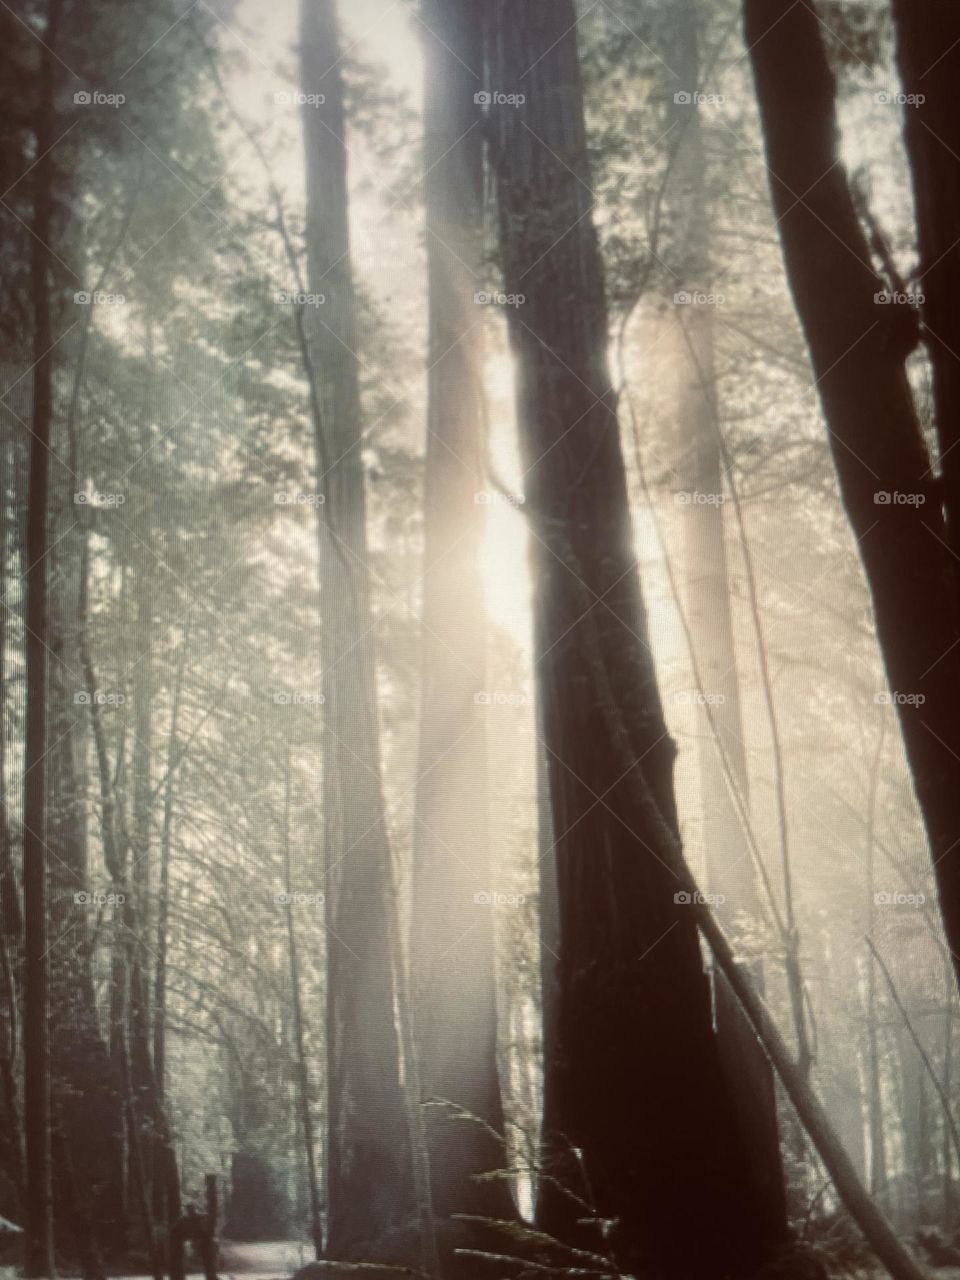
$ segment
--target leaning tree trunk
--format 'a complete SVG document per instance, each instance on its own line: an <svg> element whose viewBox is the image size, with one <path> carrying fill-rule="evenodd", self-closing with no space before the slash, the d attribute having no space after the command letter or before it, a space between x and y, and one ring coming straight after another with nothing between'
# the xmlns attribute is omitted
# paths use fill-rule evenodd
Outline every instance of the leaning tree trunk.
<svg viewBox="0 0 960 1280"><path fill-rule="evenodd" d="M415 818L411 938L411 982L434 1211L441 1219L457 1212L505 1217L515 1212L507 1183L501 1179L477 1181L478 1176L504 1167L504 1150L491 1132L502 1135L504 1123L497 1063L497 1023L491 890L486 729L478 696L485 684L487 635L478 558L486 508L478 502L483 484L481 314L475 302L482 248L483 152L482 112L474 98L483 57L483 13L474 0L430 0L425 6L425 178L429 304L428 383L420 732ZM477 1120L457 1118L464 1110Z"/></svg>
<svg viewBox="0 0 960 1280"><path fill-rule="evenodd" d="M53 328L51 316L51 240L54 203L54 169L50 151L56 139L57 46L62 0L50 0L41 51L35 129L36 154L30 258L33 317L33 391L27 531L26 610L26 727L24 757L23 837L24 945L24 1033L25 1079L24 1128L27 1183L27 1209L24 1272L29 1278L54 1275L51 1189L50 1060L48 1029L48 949L46 875L46 831L47 531L51 426L53 415Z"/></svg>
<svg viewBox="0 0 960 1280"><path fill-rule="evenodd" d="M325 532L321 542L322 647L324 710L324 779L327 951L328 1118L327 1169L328 1255L346 1259L378 1237L412 1220L415 1214L409 1122L401 1078L388 914L396 909L381 774L374 646L371 628L358 364L358 323L350 249L343 79L334 0L301 0L301 88L307 98L323 104L304 106L307 220L306 232L309 288L326 301L308 321L310 362L317 403L317 470L325 503Z"/></svg>
<svg viewBox="0 0 960 1280"><path fill-rule="evenodd" d="M893 0L899 64L905 93L918 99L904 109L905 135L912 174L920 261L916 292L923 294L924 336L933 366L935 421L943 476L942 495L955 589L960 600L960 447L960 326L956 300L960 294L960 247L956 235L960 222L960 118L956 110L956 88L960 64L960 10L955 4L938 0Z"/></svg>
<svg viewBox="0 0 960 1280"><path fill-rule="evenodd" d="M506 293L515 297L509 324L518 371L518 413L526 471L526 505L533 537L537 675L548 758L558 877L560 941L559 994L553 1038L545 1050L545 1129L550 1173L595 1208L592 1216L542 1179L537 1217L544 1228L567 1239L605 1248L596 1219L606 1220L610 1244L625 1270L670 1275L717 1275L748 1270L760 1261L764 1248L754 1229L745 1158L718 1055L695 918L675 870L658 855L649 813L637 807L630 769L625 775L595 693L587 640L593 633L629 730L631 749L663 820L677 832L672 773L675 749L666 729L649 644L607 355L607 318L602 266L594 226L573 4L568 0L529 0L523 7L497 0L491 6L491 84L504 94L524 93L526 105L491 107Z"/></svg>
<svg viewBox="0 0 960 1280"><path fill-rule="evenodd" d="M745 0L745 36L754 67L773 201L790 285L811 355L844 505L858 545L872 597L880 648L896 703L906 754L933 861L945 931L960 981L960 638L952 557L932 475L932 462L922 436L905 371L905 359L916 340L915 319L902 305L876 306L875 296L888 286L877 277L837 151L836 87L814 9L790 0Z"/></svg>

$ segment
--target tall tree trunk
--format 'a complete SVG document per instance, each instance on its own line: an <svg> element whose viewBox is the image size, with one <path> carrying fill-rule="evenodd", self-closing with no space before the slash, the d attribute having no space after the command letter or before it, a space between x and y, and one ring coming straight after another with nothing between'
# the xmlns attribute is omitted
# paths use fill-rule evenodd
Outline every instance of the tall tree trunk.
<svg viewBox="0 0 960 1280"><path fill-rule="evenodd" d="M75 1242L91 1255L118 1255L124 1244L123 1202L114 1193L122 1172L123 1106L121 1086L101 1032L92 964L92 923L97 918L89 896L87 807L84 795L88 752L88 710L81 700L84 687L81 632L86 625L86 530L73 528L77 520L66 494L72 475L55 487L55 510L65 515L50 520L57 547L49 556L48 671L47 845L49 853L50 922L54 938L48 954L49 974L52 1092L55 1122L65 1160L55 1161L54 1186L58 1246L79 1228L89 1240ZM58 1212L67 1202L73 1206L69 1213Z"/></svg>
<svg viewBox="0 0 960 1280"><path fill-rule="evenodd" d="M167 975L171 886L171 866L174 820L175 781L180 761L178 734L188 647L186 635L179 654L170 719L163 784L164 796L158 854L159 861L155 929L156 948L154 957L152 1027L153 1068L158 1107L162 1113L166 1113L166 1063ZM168 1232L180 1213L178 1172L174 1150L157 1134L155 1139L154 1162L159 1174L154 1183L152 1208L155 1221L164 1221Z"/></svg>
<svg viewBox="0 0 960 1280"><path fill-rule="evenodd" d="M475 299L482 249L483 140L481 107L475 102L483 60L483 11L473 0L427 0L423 9L425 52L425 169L429 318L424 572L421 640L422 680L411 927L411 982L423 1101L438 1100L426 1113L432 1204L439 1218L458 1212L506 1217L515 1211L505 1180L476 1181L477 1176L504 1167L504 1150L489 1131L504 1132L498 1068L493 910L477 900L491 891L486 728L477 695L485 686L487 633L478 559L486 509L477 500L483 486L482 389L480 314ZM479 1122L465 1122L443 1103L468 1112Z"/></svg>
<svg viewBox="0 0 960 1280"><path fill-rule="evenodd" d="M25 1092L24 1122L27 1175L27 1208L24 1271L27 1277L54 1276L52 1207L49 1044L48 1033L48 952L46 863L46 735L47 531L50 445L53 410L53 329L51 315L50 242L53 229L54 171L50 152L56 137L57 48L62 0L50 0L41 51L35 129L36 157L30 251L33 318L33 391L27 532L26 611L26 728L24 752L23 869L25 944L24 1008Z"/></svg>
<svg viewBox="0 0 960 1280"><path fill-rule="evenodd" d="M903 361L916 338L907 308L875 305L875 296L886 287L876 274L837 150L836 88L814 9L788 0L745 0L745 38L754 67L773 203L790 284L808 344L843 500L871 590L878 636L890 687L899 694L897 708L906 754L933 861L945 931L960 980L960 788L957 784L960 755L960 634L952 560L931 474L933 465L922 436Z"/></svg>
<svg viewBox="0 0 960 1280"><path fill-rule="evenodd" d="M306 1052L299 955L293 907L293 886L290 851L290 755L288 747L285 759L282 845L288 961L299 1111L305 1151L309 1194L311 1231L316 1258L321 1258L323 1248L321 1203L317 1168L308 1061Z"/></svg>
<svg viewBox="0 0 960 1280"><path fill-rule="evenodd" d="M504 94L524 93L527 105L491 108L506 291L527 300L510 311L510 330L518 371L518 412L526 472L526 503L534 538L535 652L556 844L560 925L560 988L554 1035L545 1052L545 1131L558 1156L550 1172L596 1211L589 1215L544 1179L537 1214L545 1230L603 1247L599 1224L584 1224L585 1215L603 1219L624 1270L706 1276L753 1268L764 1253L752 1220L746 1165L712 1027L709 990L699 950L695 909L682 898L684 885L656 850L650 812L637 806L632 767L625 772L597 699L588 650L592 638L629 730L630 747L663 822L678 831L672 776L675 748L666 730L649 645L607 356L607 318L602 266L593 225L574 8L570 0L530 0L521 7L495 0L491 7L491 84Z"/></svg>
<svg viewBox="0 0 960 1280"><path fill-rule="evenodd" d="M9 801L7 777L7 735L4 731L0 736L0 932L4 933L9 947L19 949L23 925L21 900L14 859L8 814ZM14 445L11 430L5 418L0 439L0 595L5 599L7 590L8 524L16 527L17 494L15 485L10 482L16 470L13 464ZM6 670L7 624L10 607L5 602L0 609L0 708L6 713Z"/></svg>
<svg viewBox="0 0 960 1280"><path fill-rule="evenodd" d="M5 1172L0 1178L0 1211L11 1217L22 1215L24 1204L23 1140L16 1067L19 1050L19 1006L15 968L22 941L22 910L7 813L9 802L7 787L6 655L8 606L0 605L0 719L3 723L0 733L0 1115L4 1119L0 1129L0 1162ZM4 421L0 447L0 597L6 597L8 543L7 532L10 509L17 499L9 486L12 446Z"/></svg>
<svg viewBox="0 0 960 1280"><path fill-rule="evenodd" d="M708 305L676 306L678 485L689 501L680 505L688 626L706 702L697 706L702 837L708 889L727 900L717 911L728 932L744 921L760 924L762 917L756 873L741 814L748 804L749 786L721 498L724 491L716 376L714 307ZM701 84L698 0L679 0L671 8L672 35L665 59L672 71L666 91L676 129L668 198L680 254L678 286L693 296L712 293L711 205L700 109L696 103L676 99ZM715 1017L721 1056L749 1156L756 1230L772 1247L783 1245L787 1231L787 1206L779 1142L776 1093L771 1065L721 972L714 971ZM763 991L763 965L758 959L750 968L759 990Z"/></svg>
<svg viewBox="0 0 960 1280"><path fill-rule="evenodd" d="M127 868L127 890L129 894L124 928L134 932L124 938L130 948L131 976L129 1013L127 1029L131 1083L141 1136L142 1170L151 1205L150 1220L154 1220L153 1206L161 1180L154 1162L157 1155L157 1097L152 1055L153 1025L150 1003L149 963L145 941L151 934L150 912L152 775L151 764L153 741L151 644L154 612L151 573L141 560L136 575L135 653L133 657L133 740L131 756L132 811L130 829L131 862ZM141 449L146 446L141 435ZM151 345L148 331L148 351Z"/></svg>
<svg viewBox="0 0 960 1280"><path fill-rule="evenodd" d="M323 106L306 105L303 114L306 172L308 280L311 291L326 296L321 315L310 318L309 351L318 400L317 467L326 506L326 535L321 540L322 647L324 710L324 786L327 938L328 1134L327 1152L328 1254L345 1259L381 1235L410 1222L415 1214L409 1123L402 1082L387 913L396 909L381 777L378 716L367 558L358 358L358 322L350 252L344 98L338 30L334 0L301 0L301 88L306 96L322 95Z"/></svg>
<svg viewBox="0 0 960 1280"><path fill-rule="evenodd" d="M935 419L942 470L942 496L955 589L960 600L960 447L960 359L960 320L955 302L960 294L960 246L957 242L957 229L960 225L960 119L956 110L956 87L960 66L960 10L948 0L893 0L898 56L904 92L918 100L904 109L905 135L912 174L920 261L917 289L923 296L924 337L932 360Z"/></svg>

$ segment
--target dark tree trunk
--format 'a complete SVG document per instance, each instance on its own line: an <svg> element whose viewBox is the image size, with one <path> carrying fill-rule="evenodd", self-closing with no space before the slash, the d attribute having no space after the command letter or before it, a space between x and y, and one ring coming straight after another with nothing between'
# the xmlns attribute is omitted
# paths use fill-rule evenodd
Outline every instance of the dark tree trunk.
<svg viewBox="0 0 960 1280"><path fill-rule="evenodd" d="M24 989L25 1112L24 1119L27 1184L27 1208L24 1271L29 1278L54 1275L52 1204L50 1101L50 1059L48 1029L48 953L46 855L47 530L51 427L53 415L53 328L51 316L50 242L53 230L54 170L50 152L55 140L56 53L61 13L61 0L50 0L40 58L35 133L37 161L33 175L33 223L31 229L31 281L33 316L33 390L27 531L26 610L26 728L24 754L23 871L25 944Z"/></svg>
<svg viewBox="0 0 960 1280"><path fill-rule="evenodd" d="M379 1237L414 1220L415 1213L409 1119L400 1073L400 1055L388 914L396 909L381 777L377 699L367 560L358 355L358 322L350 252L344 98L337 19L333 0L303 0L301 11L301 89L305 95L322 95L323 106L306 105L304 111L309 288L326 298L316 317L308 316L310 361L317 391L317 471L325 501L326 532L321 539L322 644L324 711L324 789L326 872L328 1063L327 1254L347 1259Z"/></svg>
<svg viewBox="0 0 960 1280"><path fill-rule="evenodd" d="M773 199L790 284L809 348L845 508L858 545L872 597L878 636L890 687L899 694L897 709L907 758L934 865L944 928L960 978L960 650L953 562L931 472L933 465L923 439L903 363L916 338L904 306L876 306L875 295L886 287L875 273L837 150L836 88L814 9L788 0L745 0L745 34L754 67ZM876 501L877 493L905 495L910 501Z"/></svg>
<svg viewBox="0 0 960 1280"><path fill-rule="evenodd" d="M949 545L953 552L952 569L957 595L960 600L960 447L960 319L956 302L960 294L960 245L956 242L960 220L960 116L956 109L956 89L960 66L960 9L948 0L893 0L898 56L904 92L924 101L904 107L905 135L912 174L917 223L920 266L916 289L926 297L923 307L924 336L932 361L936 427L942 468L942 497Z"/></svg>
<svg viewBox="0 0 960 1280"><path fill-rule="evenodd" d="M481 107L475 102L483 61L483 11L473 0L429 0L423 10L425 50L425 168L429 316L424 575L421 645L422 680L411 929L411 983L422 1096L465 1110L487 1125L462 1121L443 1105L429 1107L425 1115L433 1210L441 1218L457 1212L506 1217L516 1212L505 1180L476 1181L476 1176L504 1167L504 1150L488 1130L502 1134L504 1125L497 1062L497 1025L492 908L476 900L491 890L486 729L477 696L485 687L487 633L478 560L486 510L477 500L483 485L481 314L475 302L482 248L483 140Z"/></svg>
<svg viewBox="0 0 960 1280"><path fill-rule="evenodd" d="M588 649L593 635L629 732L631 750L663 820L677 832L672 773L675 749L666 729L649 646L607 357L607 319L602 266L593 222L573 3L568 0L531 0L521 7L497 0L491 6L491 84L503 93L525 93L526 106L491 108L506 291L527 300L510 310L511 337L518 368L518 412L526 470L526 500L534 542L536 657L556 845L560 924L560 986L555 1033L545 1052L545 1130L558 1155L550 1171L610 1223L610 1241L626 1270L691 1276L751 1270L765 1250L754 1228L745 1163L711 1021L710 994L700 955L695 909L674 899L684 885L658 852L649 812L639 808L598 703ZM605 1248L599 1231L581 1223L586 1213L544 1180L537 1213L543 1227L557 1235Z"/></svg>
<svg viewBox="0 0 960 1280"><path fill-rule="evenodd" d="M3 732L0 736L0 930L4 935L11 952L20 947L23 924L19 885L15 865L8 814L7 751L7 734ZM10 482L17 469L13 466L14 444L9 437L13 430L5 419L0 444L0 592L5 598L7 589L8 525L15 528L18 499L15 485ZM7 679L6 670L7 623L10 610L5 604L0 610L0 706L5 721Z"/></svg>
<svg viewBox="0 0 960 1280"><path fill-rule="evenodd" d="M7 812L9 802L6 769L6 654L8 609L4 606L0 610L0 717L4 727L0 732L0 1118L0 1215L20 1219L24 1206L23 1137L15 1065L19 1050L19 1006L15 966L19 957L22 939L22 910ZM8 485L12 448L5 425L0 442L0 596L6 596L8 543L7 534L9 513L17 500Z"/></svg>

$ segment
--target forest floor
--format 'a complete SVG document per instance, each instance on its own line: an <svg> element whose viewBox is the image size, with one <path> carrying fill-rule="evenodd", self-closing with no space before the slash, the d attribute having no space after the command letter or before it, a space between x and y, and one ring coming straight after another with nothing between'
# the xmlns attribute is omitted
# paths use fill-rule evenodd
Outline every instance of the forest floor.
<svg viewBox="0 0 960 1280"><path fill-rule="evenodd" d="M313 1259L313 1248L308 1242L286 1241L246 1243L221 1240L218 1270L221 1276L242 1275L246 1277L255 1277L259 1280L269 1280L273 1277L289 1277Z"/></svg>
<svg viewBox="0 0 960 1280"><path fill-rule="evenodd" d="M249 1280L286 1280L314 1257L310 1243L296 1241L255 1242L237 1242L221 1239L217 1274L224 1280L241 1276ZM202 1280L203 1272L191 1263L187 1280ZM152 1280L148 1274L132 1272L119 1280ZM64 1280L71 1280L80 1273L64 1270L60 1272ZM0 1280L7 1279L0 1268ZM11 1269L11 1280L16 1276Z"/></svg>

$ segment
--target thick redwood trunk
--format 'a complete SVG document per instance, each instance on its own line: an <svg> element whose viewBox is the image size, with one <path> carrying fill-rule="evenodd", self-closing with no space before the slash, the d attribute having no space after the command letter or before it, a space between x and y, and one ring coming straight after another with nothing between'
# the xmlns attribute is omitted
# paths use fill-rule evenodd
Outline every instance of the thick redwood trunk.
<svg viewBox="0 0 960 1280"><path fill-rule="evenodd" d="M322 647L324 708L324 793L326 865L328 1092L327 1191L328 1255L345 1258L367 1249L371 1241L411 1221L415 1215L409 1123L402 1082L388 913L396 909L381 776L375 666L367 561L358 356L358 327L349 233L344 91L334 0L303 0L301 11L301 90L323 104L303 107L309 288L326 299L306 321L318 403L316 453L327 526L321 540Z"/></svg>
<svg viewBox="0 0 960 1280"><path fill-rule="evenodd" d="M874 271L837 150L836 88L814 10L791 0L745 0L745 32L756 79L772 194L790 284L809 348L845 508L858 545L872 597L878 635L890 687L898 694L897 709L906 753L933 860L945 930L960 977L960 637L953 563L931 473L933 464L923 440L906 376L903 307L875 304L875 295L885 288Z"/></svg>
<svg viewBox="0 0 960 1280"><path fill-rule="evenodd" d="M422 679L411 930L411 977L422 1096L453 1105L429 1107L425 1115L434 1213L444 1218L455 1212L507 1216L514 1210L506 1181L477 1181L476 1176L504 1166L504 1150L483 1125L456 1119L453 1108L465 1110L502 1135L503 1117L498 1072L493 910L487 898L491 890L485 709L477 700L485 685L487 637L478 559L484 528L481 378L481 312L475 302L482 248L483 144L480 107L475 101L483 59L483 9L471 0L430 0L425 6L425 171L429 317Z"/></svg>
<svg viewBox="0 0 960 1280"><path fill-rule="evenodd" d="M654 1270L661 1275L718 1275L755 1266L764 1250L752 1223L744 1159L713 1033L709 991L701 960L694 910L676 897L683 885L659 855L649 815L638 807L598 704L588 651L592 633L630 733L630 744L663 819L676 831L672 773L675 750L666 730L649 644L607 360L607 320L602 267L593 223L573 5L566 0L531 0L521 7L498 0L491 7L491 83L500 93L525 93L526 105L492 107L506 292L527 300L510 310L511 337L518 368L518 411L526 468L526 502L533 534L537 670L548 762L558 875L560 943L560 987L553 1037L545 1052L545 1131L557 1156L551 1171L609 1222L609 1241L627 1271ZM541 1184L538 1217L547 1230L603 1248L606 1237L547 1180Z"/></svg>

